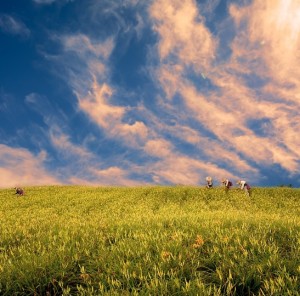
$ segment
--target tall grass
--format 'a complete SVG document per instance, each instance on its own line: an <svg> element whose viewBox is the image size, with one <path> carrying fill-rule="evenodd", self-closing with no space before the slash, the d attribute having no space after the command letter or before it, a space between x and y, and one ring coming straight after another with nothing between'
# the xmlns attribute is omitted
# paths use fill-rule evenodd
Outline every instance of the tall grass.
<svg viewBox="0 0 300 296"><path fill-rule="evenodd" d="M234 189L226 193L220 188L208 190L203 188L179 186L173 187L142 187L138 188L59 186L26 188L26 196L16 197L12 189L0 189L0 295L299 295L300 287L300 189L280 188L254 188L250 198L240 191Z"/></svg>

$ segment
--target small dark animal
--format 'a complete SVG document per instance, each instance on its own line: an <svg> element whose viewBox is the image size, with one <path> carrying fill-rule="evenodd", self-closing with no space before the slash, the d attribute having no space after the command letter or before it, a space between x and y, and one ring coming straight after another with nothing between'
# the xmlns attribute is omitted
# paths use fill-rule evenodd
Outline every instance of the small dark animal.
<svg viewBox="0 0 300 296"><path fill-rule="evenodd" d="M24 194L24 190L23 189L19 187L15 187L16 193L14 194L21 195L23 196Z"/></svg>

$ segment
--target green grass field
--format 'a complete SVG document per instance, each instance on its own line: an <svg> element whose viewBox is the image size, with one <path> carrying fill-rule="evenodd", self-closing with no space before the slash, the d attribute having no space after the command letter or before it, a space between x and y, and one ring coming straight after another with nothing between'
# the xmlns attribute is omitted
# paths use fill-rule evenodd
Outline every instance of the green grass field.
<svg viewBox="0 0 300 296"><path fill-rule="evenodd" d="M173 187L144 187L136 188L63 186L25 187L26 195L18 198L12 189L1 189L0 195L0 295L270 295L300 295L300 190L287 188L254 188L250 199L244 192L234 189L226 194L221 188L207 189L196 187L177 186Z"/></svg>

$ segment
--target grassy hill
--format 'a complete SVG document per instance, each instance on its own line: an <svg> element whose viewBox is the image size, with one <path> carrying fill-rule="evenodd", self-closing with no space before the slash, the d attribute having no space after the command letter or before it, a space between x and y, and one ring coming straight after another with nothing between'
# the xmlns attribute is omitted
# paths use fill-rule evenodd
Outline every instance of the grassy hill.
<svg viewBox="0 0 300 296"><path fill-rule="evenodd" d="M209 190L203 188L179 186L173 187L144 187L136 188L61 186L25 188L26 196L17 197L12 189L0 189L0 295L299 295L300 285L300 190L288 188L254 188L250 199L244 192L234 189L226 193L220 187Z"/></svg>

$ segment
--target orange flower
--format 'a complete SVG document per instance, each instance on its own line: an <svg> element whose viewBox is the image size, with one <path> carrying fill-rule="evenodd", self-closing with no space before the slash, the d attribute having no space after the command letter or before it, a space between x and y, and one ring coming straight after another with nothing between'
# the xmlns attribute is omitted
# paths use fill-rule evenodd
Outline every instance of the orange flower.
<svg viewBox="0 0 300 296"><path fill-rule="evenodd" d="M203 246L204 242L204 241L201 235L197 235L197 237L194 244L193 243L193 248L198 248L202 246Z"/></svg>
<svg viewBox="0 0 300 296"><path fill-rule="evenodd" d="M81 274L80 273L80 278L85 281L88 281L90 279L90 275L85 273Z"/></svg>
<svg viewBox="0 0 300 296"><path fill-rule="evenodd" d="M162 258L166 260L170 258L172 254L171 253L171 252L166 251L162 251L161 256Z"/></svg>

